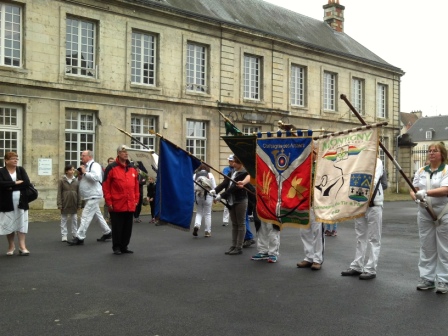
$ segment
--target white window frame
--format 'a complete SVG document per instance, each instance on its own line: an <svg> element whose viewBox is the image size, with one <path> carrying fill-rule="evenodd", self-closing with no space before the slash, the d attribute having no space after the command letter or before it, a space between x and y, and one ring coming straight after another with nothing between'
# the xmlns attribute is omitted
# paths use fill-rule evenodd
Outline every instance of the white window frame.
<svg viewBox="0 0 448 336"><path fill-rule="evenodd" d="M296 106L303 107L305 106L305 81L306 71L305 67L293 64L291 67L290 90L290 102L292 106Z"/></svg>
<svg viewBox="0 0 448 336"><path fill-rule="evenodd" d="M353 106L360 115L364 115L365 114L364 107L364 80L359 78L352 78L352 100Z"/></svg>
<svg viewBox="0 0 448 336"><path fill-rule="evenodd" d="M64 158L65 166L70 165L78 166L80 162L80 154L82 151L89 150L94 151L94 147L96 138L96 116L93 111L89 111L73 109L67 109L65 112L65 156Z"/></svg>
<svg viewBox="0 0 448 336"><path fill-rule="evenodd" d="M248 55L244 55L244 93L243 95L244 99L259 101L261 100L261 80L262 58L258 56Z"/></svg>
<svg viewBox="0 0 448 336"><path fill-rule="evenodd" d="M201 160L206 161L206 157L207 149L206 145L207 143L207 126L206 122L201 121L187 120L187 124L186 127L187 131L186 140L186 150Z"/></svg>
<svg viewBox="0 0 448 336"><path fill-rule="evenodd" d="M324 90L323 99L323 104L324 110L331 111L336 111L336 105L337 75L334 73L329 72L325 71L324 74Z"/></svg>
<svg viewBox="0 0 448 336"><path fill-rule="evenodd" d="M131 115L131 135L142 143L146 145L149 149L154 151L156 150L155 145L155 135L149 133L149 130L156 131L156 127L157 121L156 117L151 116ZM138 149L148 149L137 142L131 139L131 148Z"/></svg>
<svg viewBox="0 0 448 336"><path fill-rule="evenodd" d="M426 131L425 134L425 139L428 140L432 140L432 138L433 132L431 131Z"/></svg>
<svg viewBox="0 0 448 336"><path fill-rule="evenodd" d="M8 152L12 151L17 153L20 159L22 152L22 147L23 125L23 110L21 106L0 104L0 166L3 167L4 165L4 155Z"/></svg>
<svg viewBox="0 0 448 336"><path fill-rule="evenodd" d="M245 135L254 135L252 134L260 132L262 131L260 126L248 125L243 125L243 128L242 133Z"/></svg>
<svg viewBox="0 0 448 336"><path fill-rule="evenodd" d="M380 147L379 148L379 157L383 163L383 166L386 172L387 172L387 167L388 163L387 163L388 161L386 157L385 151ZM385 137L381 137L380 141L384 146L387 150L388 147L388 144L389 138Z"/></svg>
<svg viewBox="0 0 448 336"><path fill-rule="evenodd" d="M187 42L186 79L186 87L187 91L198 92L206 93L208 89L207 84L207 78L208 58L207 56L208 52L208 48L203 45L191 42Z"/></svg>
<svg viewBox="0 0 448 336"><path fill-rule="evenodd" d="M83 19L68 16L66 19L66 69L65 71L67 75L94 78L96 79L98 71L96 63L96 56L97 25L95 22Z"/></svg>
<svg viewBox="0 0 448 336"><path fill-rule="evenodd" d="M153 86L156 86L156 68L157 36L155 35L138 31L132 31L131 54L131 83Z"/></svg>
<svg viewBox="0 0 448 336"><path fill-rule="evenodd" d="M381 84L377 84L377 117L380 118L387 118L387 85Z"/></svg>
<svg viewBox="0 0 448 336"><path fill-rule="evenodd" d="M22 67L22 63L23 43L22 44L23 18L23 10L21 6L0 2L0 66ZM12 21L6 21L7 14L12 16ZM9 59L9 62L6 60Z"/></svg>

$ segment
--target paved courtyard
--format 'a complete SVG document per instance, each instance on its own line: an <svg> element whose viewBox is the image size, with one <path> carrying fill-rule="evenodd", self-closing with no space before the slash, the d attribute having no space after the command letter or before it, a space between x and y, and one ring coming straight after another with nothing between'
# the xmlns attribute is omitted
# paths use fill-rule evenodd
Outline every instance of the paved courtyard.
<svg viewBox="0 0 448 336"><path fill-rule="evenodd" d="M249 260L256 251L255 247L247 248L241 256L228 256L223 254L230 244L230 227L221 226L222 212L213 212L212 238L203 238L203 229L197 239L192 234L168 227L149 224L149 216L143 216L144 222L135 225L130 247L136 254L116 256L112 254L110 242L100 243L95 240L102 235L96 222L90 227L84 246L68 246L60 241L58 221L32 222L27 239L30 257L6 257L6 237L0 246L3 250L0 256L1 302L0 325L1 335L28 335L151 335L168 336L191 335L270 335L447 335L446 316L448 295L416 291L418 251L418 236L416 224L416 208L413 202L386 202L384 214L382 248L377 279L366 281L340 276L340 271L346 269L354 256L355 240L353 222L339 223L338 237L327 237L324 263L321 272L295 268L296 263L303 259L303 248L297 229L286 228L281 234L280 258L276 264Z"/></svg>

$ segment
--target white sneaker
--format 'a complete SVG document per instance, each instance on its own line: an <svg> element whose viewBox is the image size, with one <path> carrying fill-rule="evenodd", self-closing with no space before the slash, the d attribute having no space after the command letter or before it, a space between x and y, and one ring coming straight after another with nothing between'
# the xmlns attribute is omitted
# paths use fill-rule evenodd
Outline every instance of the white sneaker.
<svg viewBox="0 0 448 336"><path fill-rule="evenodd" d="M448 292L448 287L446 283L442 282L438 282L436 288L436 293L440 293L444 294Z"/></svg>
<svg viewBox="0 0 448 336"><path fill-rule="evenodd" d="M67 236L62 236L62 242L67 242Z"/></svg>

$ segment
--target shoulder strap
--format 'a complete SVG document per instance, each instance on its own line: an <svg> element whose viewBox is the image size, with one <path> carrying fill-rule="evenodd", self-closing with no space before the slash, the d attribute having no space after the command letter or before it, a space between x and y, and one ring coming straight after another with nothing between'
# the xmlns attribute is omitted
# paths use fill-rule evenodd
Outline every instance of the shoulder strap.
<svg viewBox="0 0 448 336"><path fill-rule="evenodd" d="M379 185L380 185L380 181L382 176L381 176L376 185L373 193L369 203L369 207L373 207L374 205L374 200L378 191Z"/></svg>

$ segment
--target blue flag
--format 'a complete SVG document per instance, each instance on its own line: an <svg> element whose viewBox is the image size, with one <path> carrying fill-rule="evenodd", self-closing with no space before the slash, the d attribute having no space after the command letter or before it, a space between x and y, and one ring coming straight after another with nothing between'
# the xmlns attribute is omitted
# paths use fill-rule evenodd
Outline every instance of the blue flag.
<svg viewBox="0 0 448 336"><path fill-rule="evenodd" d="M160 141L160 147L156 188L155 211L155 216L159 221L174 225L182 229L189 230L194 207L194 185L193 178L194 170L201 164L200 160L188 154L188 153L162 138Z"/></svg>

